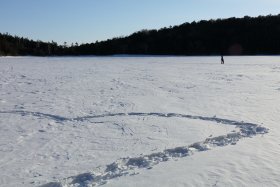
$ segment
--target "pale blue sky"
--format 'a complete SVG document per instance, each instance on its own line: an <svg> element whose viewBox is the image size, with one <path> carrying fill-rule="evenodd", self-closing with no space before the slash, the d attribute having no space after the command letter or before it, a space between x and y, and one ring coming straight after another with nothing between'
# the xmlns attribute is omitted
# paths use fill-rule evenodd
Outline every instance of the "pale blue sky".
<svg viewBox="0 0 280 187"><path fill-rule="evenodd" d="M143 29L158 29L166 26L166 27L199 20L203 19L235 17L242 17L246 15L253 16L272 14L280 14L280 0L0 0L0 33L8 32L14 35L22 36L37 40L49 41L54 40L61 44L65 41L69 43L74 42L82 43L99 41L115 37L128 35L136 31Z"/></svg>

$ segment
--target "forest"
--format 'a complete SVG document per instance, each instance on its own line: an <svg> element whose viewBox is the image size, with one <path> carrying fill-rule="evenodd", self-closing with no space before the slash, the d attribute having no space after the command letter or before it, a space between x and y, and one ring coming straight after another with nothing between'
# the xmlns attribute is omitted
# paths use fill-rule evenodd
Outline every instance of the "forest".
<svg viewBox="0 0 280 187"><path fill-rule="evenodd" d="M157 30L142 30L125 37L117 37L103 41L78 45L77 43L69 46L64 43L64 45L58 45L55 41L47 42L43 42L39 40L35 41L30 39L11 35L7 33L0 34L0 56L6 56L29 55L38 56L87 55L114 55L118 54L137 55L184 55L188 56L203 55L276 55L280 54L280 14L278 15L273 15L253 17L246 16L242 18L233 18L210 20L203 20L196 22L186 23L176 26L167 27Z"/></svg>

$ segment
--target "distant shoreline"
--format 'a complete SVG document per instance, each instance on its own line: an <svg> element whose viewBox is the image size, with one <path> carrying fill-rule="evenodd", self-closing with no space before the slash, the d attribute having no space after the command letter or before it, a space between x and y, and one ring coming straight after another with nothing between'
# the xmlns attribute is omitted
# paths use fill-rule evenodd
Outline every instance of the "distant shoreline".
<svg viewBox="0 0 280 187"><path fill-rule="evenodd" d="M127 36L114 38L103 41L96 41L95 43L79 44L77 43L69 45L65 42L64 45L58 45L55 41L48 42L36 41L25 38L10 35L9 33L3 34L0 33L0 55L15 56L21 55L44 56L117 56L123 57L128 56L177 56L200 56L239 55L244 56L251 55L255 56L262 55L280 55L280 27L280 15L273 15L253 17L246 16L242 18L237 18L233 17L227 19L205 20L189 23L184 23L180 25L156 30L150 30L144 29Z"/></svg>
<svg viewBox="0 0 280 187"><path fill-rule="evenodd" d="M201 57L199 58L208 57L220 57L220 55L72 55L51 56L37 56L28 55L24 56L0 56L0 58L84 58L82 57L89 58L91 57L96 58L105 58L109 57L122 58L133 58L137 57L146 58L152 58L150 57L160 58L164 57L169 58L176 58ZM265 57L269 56L276 57L280 56L280 54L276 55L271 55L260 54L256 55L224 55L224 57Z"/></svg>

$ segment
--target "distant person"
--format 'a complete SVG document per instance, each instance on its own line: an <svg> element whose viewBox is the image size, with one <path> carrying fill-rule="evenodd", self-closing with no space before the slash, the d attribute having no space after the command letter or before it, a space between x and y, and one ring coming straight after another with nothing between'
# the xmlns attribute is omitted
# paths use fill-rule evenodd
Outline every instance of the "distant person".
<svg viewBox="0 0 280 187"><path fill-rule="evenodd" d="M224 59L222 54L221 57L221 64L224 64Z"/></svg>

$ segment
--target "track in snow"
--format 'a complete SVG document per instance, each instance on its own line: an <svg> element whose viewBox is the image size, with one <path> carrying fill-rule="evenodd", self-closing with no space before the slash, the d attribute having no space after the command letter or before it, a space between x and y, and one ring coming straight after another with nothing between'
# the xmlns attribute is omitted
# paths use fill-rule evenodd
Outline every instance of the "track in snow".
<svg viewBox="0 0 280 187"><path fill-rule="evenodd" d="M218 146L226 146L231 144L234 145L242 138L246 138L261 134L268 133L268 129L257 124L214 117L207 117L173 113L143 113L139 112L121 113L110 113L98 115L94 115L72 118L38 112L16 110L11 111L0 111L3 114L13 114L25 116L29 115L40 118L49 118L61 123L68 121L81 121L99 118L120 116L153 116L167 118L172 118L172 117L193 119L216 122L227 125L232 125L236 126L237 130L228 134L220 136L208 138L203 141L194 143L190 145L163 150L162 152L158 152L147 155L142 155L138 157L130 158L131 157L121 158L112 163L100 168L96 168L91 172L84 173L64 179L58 182L53 182L40 186L43 187L51 187L74 186L84 187L89 186L96 186L105 184L110 180L118 177L138 174L138 169L152 169L152 167L160 163L176 158L180 158L190 156L196 152L206 151Z"/></svg>

